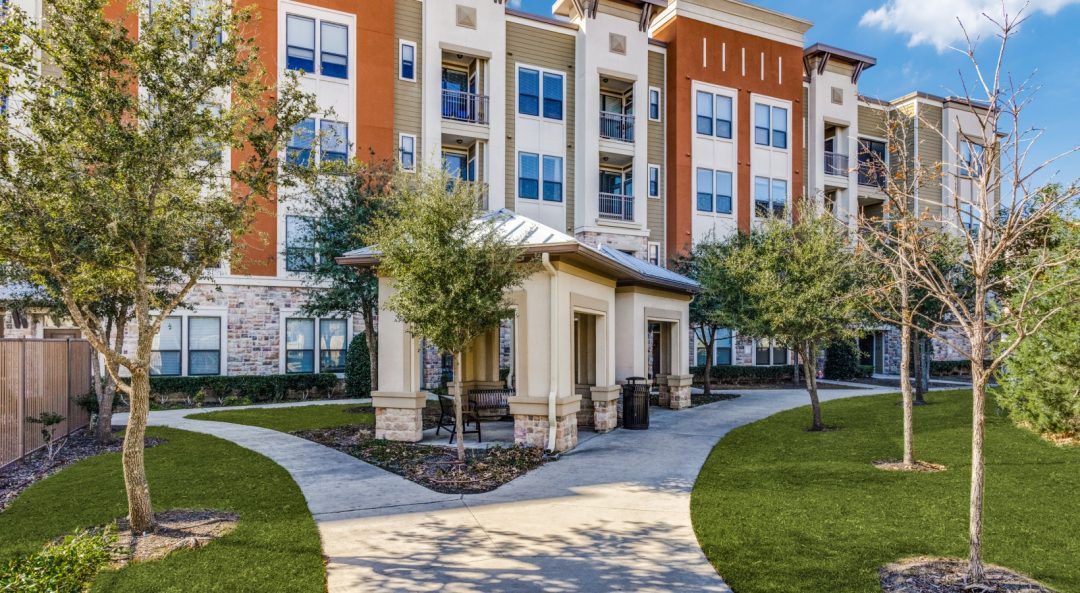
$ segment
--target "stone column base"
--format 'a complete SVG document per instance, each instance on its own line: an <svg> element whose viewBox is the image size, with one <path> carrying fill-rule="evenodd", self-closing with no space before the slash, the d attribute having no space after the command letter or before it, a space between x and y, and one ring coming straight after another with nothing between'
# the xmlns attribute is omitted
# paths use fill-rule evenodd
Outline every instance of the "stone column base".
<svg viewBox="0 0 1080 593"><path fill-rule="evenodd" d="M527 446L538 447L547 447L547 441L549 429L548 416L524 415L514 415L514 433L515 443ZM556 434L554 446L548 449L558 452L567 451L576 447L578 440L578 432L577 417L576 413L556 418Z"/></svg>
<svg viewBox="0 0 1080 593"><path fill-rule="evenodd" d="M668 375L657 375L655 381L658 387L658 406L667 407L670 405L670 398L671 392L668 383Z"/></svg>
<svg viewBox="0 0 1080 593"><path fill-rule="evenodd" d="M372 393L372 404L375 409L375 438L408 442L417 442L423 439L423 430L422 411L426 404L426 395L422 393L391 393L378 391Z"/></svg>
<svg viewBox="0 0 1080 593"><path fill-rule="evenodd" d="M679 410L691 407L691 395L692 375L671 375L666 378L667 385L669 390L669 407L674 410Z"/></svg>
<svg viewBox="0 0 1080 593"><path fill-rule="evenodd" d="M612 386L596 386L591 388L591 393L593 408L593 426L595 431L599 433L609 432L618 426L618 404L621 399L621 388L617 385Z"/></svg>

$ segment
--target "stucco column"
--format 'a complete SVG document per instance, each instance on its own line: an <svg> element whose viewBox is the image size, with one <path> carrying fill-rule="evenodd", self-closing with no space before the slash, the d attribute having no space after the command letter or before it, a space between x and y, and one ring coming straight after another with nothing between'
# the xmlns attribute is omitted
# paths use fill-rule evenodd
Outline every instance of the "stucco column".
<svg viewBox="0 0 1080 593"><path fill-rule="evenodd" d="M528 446L541 447L558 452L566 451L575 448L578 442L577 413L580 408L581 395L574 395L559 398L556 403L556 435L554 443L547 443L549 429L548 404L546 397L537 397L515 396L509 399L510 411L514 418L514 431L515 443Z"/></svg>
<svg viewBox="0 0 1080 593"><path fill-rule="evenodd" d="M691 395L692 375L671 375L666 377L666 381L669 394L669 407L674 410L679 410L687 408L691 406Z"/></svg>

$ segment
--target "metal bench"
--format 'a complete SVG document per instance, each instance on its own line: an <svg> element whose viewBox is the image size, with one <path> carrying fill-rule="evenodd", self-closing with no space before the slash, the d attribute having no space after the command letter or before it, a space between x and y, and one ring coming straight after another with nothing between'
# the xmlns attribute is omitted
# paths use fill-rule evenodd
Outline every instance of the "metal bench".
<svg viewBox="0 0 1080 593"><path fill-rule="evenodd" d="M515 394L512 389L474 389L467 392L468 406L481 420L493 420L509 416L509 398Z"/></svg>

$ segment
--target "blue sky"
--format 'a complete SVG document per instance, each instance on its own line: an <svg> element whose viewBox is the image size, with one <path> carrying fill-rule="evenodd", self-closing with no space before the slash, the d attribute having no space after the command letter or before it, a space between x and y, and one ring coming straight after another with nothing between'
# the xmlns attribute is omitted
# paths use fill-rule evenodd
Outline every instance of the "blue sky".
<svg viewBox="0 0 1080 593"><path fill-rule="evenodd" d="M938 95L962 94L961 71L967 78L972 73L967 57L949 48L963 44L956 18L960 17L966 27L982 33L981 47L988 49L997 45L981 13L1001 14L1002 0L752 0L754 4L807 19L815 23L806 36L807 45L821 42L873 56L878 64L860 77L860 93L890 100L916 89ZM1029 161L1040 162L1053 154L1064 152L1080 144L1080 26L1080 0L1004 0L1012 11L1025 5L1029 19L1023 24L1008 54L1007 68L1017 80L1028 77L1040 88L1026 112L1026 126L1044 129L1043 135L1033 149ZM1080 178L1080 154L1074 154L1056 164L1061 180ZM549 16L552 0L511 0L522 9Z"/></svg>

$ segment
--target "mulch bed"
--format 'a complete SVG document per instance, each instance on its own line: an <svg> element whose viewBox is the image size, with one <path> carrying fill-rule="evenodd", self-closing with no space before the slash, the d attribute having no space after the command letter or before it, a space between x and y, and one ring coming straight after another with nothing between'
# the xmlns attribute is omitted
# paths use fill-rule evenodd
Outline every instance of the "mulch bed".
<svg viewBox="0 0 1080 593"><path fill-rule="evenodd" d="M879 571L883 593L1055 593L1053 590L1019 573L994 565L986 565L988 586L969 586L966 581L966 561L940 558L917 557L903 560L884 566Z"/></svg>
<svg viewBox="0 0 1080 593"><path fill-rule="evenodd" d="M237 526L238 516L232 513L210 510L186 510L180 509L167 511L155 514L157 529L151 533L133 534L126 519L118 519L117 524L117 536L116 548L113 554L113 566L118 567L133 562L156 560L164 557L175 550L200 548L212 541L229 533Z"/></svg>
<svg viewBox="0 0 1080 593"><path fill-rule="evenodd" d="M45 450L38 450L22 461L18 461L0 469L0 512L7 508L20 493L32 484L57 472L67 466L86 458L109 452L118 452L122 449L123 441L122 435L107 446L99 444L92 430L82 429L69 436L67 442L51 463L48 462ZM165 440L147 437L144 444L148 449L163 442ZM115 432L123 427L113 427Z"/></svg>
<svg viewBox="0 0 1080 593"><path fill-rule="evenodd" d="M939 464L915 460L911 468L904 467L902 460L882 460L874 461L873 464L876 468L885 471L903 471L921 473L930 473L944 471L946 470L946 466Z"/></svg>
<svg viewBox="0 0 1080 593"><path fill-rule="evenodd" d="M295 435L341 451L441 493L458 494L489 492L553 459L540 448L519 446L491 447L484 449L466 449L466 462L458 464L456 449L444 447L375 439L372 428L353 426L294 432Z"/></svg>

